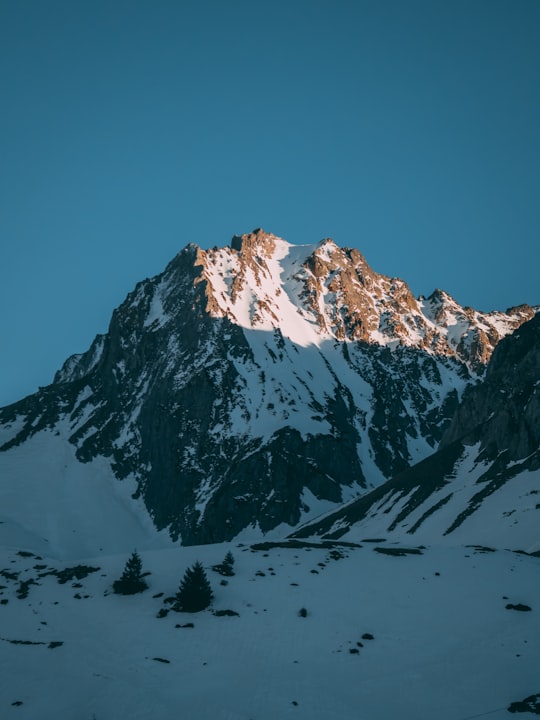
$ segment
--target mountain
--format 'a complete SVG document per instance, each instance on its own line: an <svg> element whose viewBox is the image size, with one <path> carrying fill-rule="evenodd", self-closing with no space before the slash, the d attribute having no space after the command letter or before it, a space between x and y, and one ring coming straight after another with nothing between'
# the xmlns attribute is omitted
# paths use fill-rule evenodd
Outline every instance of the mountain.
<svg viewBox="0 0 540 720"><path fill-rule="evenodd" d="M98 335L87 352L69 358L48 387L0 411L0 469L6 479L0 488L3 514L25 530L50 539L53 527L58 548L84 526L84 503L106 502L111 521L148 528L148 523L186 545L230 540L247 530L265 534L295 527L394 478L434 453L446 432L458 432L450 424L464 390L478 381L501 340L536 314L526 304L503 312L484 313L462 307L442 290L416 300L404 281L375 273L358 250L338 247L331 239L298 247L261 230L233 238L229 247L202 250L191 243L174 258L160 275L139 283L113 315L106 335ZM38 494L47 512L29 513L14 500L13 483L24 483L30 498ZM50 459L48 478L42 478L44 456Z"/></svg>
<svg viewBox="0 0 540 720"><path fill-rule="evenodd" d="M537 315L499 343L493 353L482 382L468 387L450 425L443 436L438 451L356 501L295 533L296 537L320 535L326 538L354 538L371 535L392 538L401 537L417 543L448 537L453 543L477 542L498 546L505 546L535 552L540 549L540 315Z"/></svg>

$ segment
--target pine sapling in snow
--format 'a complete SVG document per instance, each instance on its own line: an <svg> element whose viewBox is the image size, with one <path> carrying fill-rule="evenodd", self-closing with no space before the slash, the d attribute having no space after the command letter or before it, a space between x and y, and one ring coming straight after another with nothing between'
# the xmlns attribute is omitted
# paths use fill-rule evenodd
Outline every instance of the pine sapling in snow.
<svg viewBox="0 0 540 720"><path fill-rule="evenodd" d="M176 598L174 610L184 612L198 612L207 608L211 603L213 599L213 592L203 567L201 563L197 561L192 567L187 569L181 582Z"/></svg>
<svg viewBox="0 0 540 720"><path fill-rule="evenodd" d="M234 557L230 551L228 551L223 561L219 564L212 566L213 570L225 576L233 576L234 574L233 565L234 567Z"/></svg>
<svg viewBox="0 0 540 720"><path fill-rule="evenodd" d="M113 582L113 591L118 594L122 594L126 595L140 593L149 587L143 577L142 570L142 562L140 557L135 550L126 563L124 570L120 579Z"/></svg>

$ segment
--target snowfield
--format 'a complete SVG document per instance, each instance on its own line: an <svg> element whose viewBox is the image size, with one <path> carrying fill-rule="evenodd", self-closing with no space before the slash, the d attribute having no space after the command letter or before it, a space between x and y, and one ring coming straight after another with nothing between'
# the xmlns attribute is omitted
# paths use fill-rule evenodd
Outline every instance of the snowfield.
<svg viewBox="0 0 540 720"><path fill-rule="evenodd" d="M8 720L111 720L189 717L204 720L273 720L278 717L305 720L371 720L435 718L439 720L463 720L485 714L491 718L510 717L506 709L510 703L540 691L540 558L509 551L466 547L430 547L417 550L417 554L387 555L380 550L398 547L382 542L362 542L361 547L331 543L326 546L286 542L286 546L226 544L141 551L149 589L142 594L122 597L111 592L112 582L121 575L127 554L80 558L80 563L98 570L61 584L57 576L43 573L76 565L30 554L31 550L8 546L1 549L0 642L0 716ZM211 609L195 614L171 612L158 619L159 610L171 608L164 600L176 592L183 573L196 559L204 563L216 597ZM235 559L235 576L225 579L211 569L231 549ZM533 611L506 609L507 604L531 606ZM28 597L21 597L21 583L27 581ZM239 615L213 615L219 610L231 610Z"/></svg>

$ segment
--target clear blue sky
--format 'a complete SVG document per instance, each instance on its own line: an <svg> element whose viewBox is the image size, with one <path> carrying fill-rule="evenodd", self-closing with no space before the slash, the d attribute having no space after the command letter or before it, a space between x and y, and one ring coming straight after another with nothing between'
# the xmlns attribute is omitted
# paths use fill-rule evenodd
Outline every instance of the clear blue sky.
<svg viewBox="0 0 540 720"><path fill-rule="evenodd" d="M86 350L96 333L106 331L112 311L140 279L157 274L188 241L204 247L227 244L231 236L260 226L295 243L315 242L329 235L340 245L359 247L375 270L405 279L418 296L441 286L460 302L483 310L500 309L523 302L540 303L538 284L540 219L540 2L534 0L63 0L0 0L0 371L0 404L10 403L48 383L67 355Z"/></svg>

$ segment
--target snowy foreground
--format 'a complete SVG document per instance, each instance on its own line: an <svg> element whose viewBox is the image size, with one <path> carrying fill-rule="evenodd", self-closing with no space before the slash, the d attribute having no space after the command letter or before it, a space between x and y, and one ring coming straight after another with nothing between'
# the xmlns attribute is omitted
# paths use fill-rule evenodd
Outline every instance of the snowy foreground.
<svg viewBox="0 0 540 720"><path fill-rule="evenodd" d="M13 545L0 549L0 718L8 720L130 720L153 718L191 718L197 720L350 720L425 719L450 720L515 717L506 710L511 703L540 692L540 558L501 549L493 551L471 547L427 547L417 554L387 555L375 549L398 547L384 542L362 542L360 547L315 545L311 547L266 547L232 544L141 551L149 589L140 595L121 596L111 593L112 582L120 576L128 554L108 555L65 561L29 554L29 549ZM197 559L204 563L216 597L211 609L195 614L169 612L165 617L157 618L166 597L174 594L185 569ZM80 564L100 569L60 584L58 575L44 573ZM231 549L235 559L235 576L226 579L211 569ZM507 603L531 606L532 612L506 608ZM218 610L232 610L239 615L214 615Z"/></svg>

